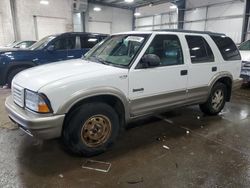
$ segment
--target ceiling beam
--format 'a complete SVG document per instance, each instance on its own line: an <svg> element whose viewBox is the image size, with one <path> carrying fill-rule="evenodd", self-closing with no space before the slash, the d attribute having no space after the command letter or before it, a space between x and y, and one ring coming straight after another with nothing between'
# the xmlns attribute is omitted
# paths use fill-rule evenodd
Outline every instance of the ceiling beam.
<svg viewBox="0 0 250 188"><path fill-rule="evenodd" d="M113 7L117 8L128 9L133 10L133 7L131 6L123 5L113 2L115 3L111 2L110 3L96 0L89 0L89 3L98 4L100 5Z"/></svg>

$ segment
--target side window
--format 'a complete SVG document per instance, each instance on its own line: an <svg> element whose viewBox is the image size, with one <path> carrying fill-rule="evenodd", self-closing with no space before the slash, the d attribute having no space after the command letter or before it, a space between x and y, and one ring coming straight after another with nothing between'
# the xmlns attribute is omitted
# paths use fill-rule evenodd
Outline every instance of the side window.
<svg viewBox="0 0 250 188"><path fill-rule="evenodd" d="M147 50L145 54L152 54L157 55L160 59L160 66L166 66L183 64L183 59L182 48L179 39L176 35L158 35L157 34L150 45Z"/></svg>
<svg viewBox="0 0 250 188"><path fill-rule="evenodd" d="M99 42L97 37L93 36L81 36L81 48L91 48L97 44Z"/></svg>
<svg viewBox="0 0 250 188"><path fill-rule="evenodd" d="M75 49L76 45L76 37L74 36L70 37L68 37L67 40L67 49Z"/></svg>
<svg viewBox="0 0 250 188"><path fill-rule="evenodd" d="M65 38L61 38L57 40L56 40L54 44L55 51L56 50L66 50L67 48L67 42Z"/></svg>
<svg viewBox="0 0 250 188"><path fill-rule="evenodd" d="M214 56L212 51L210 47L204 38L200 36L193 36L189 35L191 36L186 36L186 38L189 48L191 58L191 62L194 63L201 63L214 62Z"/></svg>
<svg viewBox="0 0 250 188"><path fill-rule="evenodd" d="M212 40L213 39L217 46L220 52L223 57L224 60L227 61L240 60L241 58L240 54L236 46L232 40L231 38L224 36L211 35Z"/></svg>
<svg viewBox="0 0 250 188"><path fill-rule="evenodd" d="M239 46L239 50L244 51L250 50L250 40L247 41L243 43Z"/></svg>

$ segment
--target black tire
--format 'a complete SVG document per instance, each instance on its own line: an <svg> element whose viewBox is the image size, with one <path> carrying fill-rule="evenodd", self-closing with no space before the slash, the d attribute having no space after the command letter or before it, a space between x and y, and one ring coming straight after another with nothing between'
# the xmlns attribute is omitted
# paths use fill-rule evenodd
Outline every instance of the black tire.
<svg viewBox="0 0 250 188"><path fill-rule="evenodd" d="M224 108L226 100L227 93L227 89L225 85L222 83L219 82L215 84L212 89L209 97L206 103L202 104L200 104L200 108L202 112L208 115L216 115ZM223 96L223 97L220 103L219 101L217 106L216 103L213 103L213 99L215 96L217 91L221 91ZM216 105L217 107L217 108L215 107Z"/></svg>
<svg viewBox="0 0 250 188"><path fill-rule="evenodd" d="M90 103L84 104L70 114L66 120L63 130L62 134L62 138L65 145L68 150L73 153L82 156L88 157L99 154L107 150L107 149L116 139L119 133L119 129L120 127L119 122L119 118L115 110L110 106L108 104L96 102L97 103ZM92 121L92 118L100 117L101 116L106 117L111 124L110 128L111 132L108 135L105 141L99 145L95 147L92 146L91 143L87 143L89 138L84 138L84 135L87 134L93 133L93 129L89 130L89 132L85 132L85 128L89 126L94 126L102 124L102 122L98 124L95 120L94 125L90 124L86 124L87 122ZM100 121L104 121L102 118Z"/></svg>
<svg viewBox="0 0 250 188"><path fill-rule="evenodd" d="M20 68L16 68L10 71L7 76L7 82L8 88L11 88L11 84L14 77L20 72L26 69L27 68L21 67Z"/></svg>

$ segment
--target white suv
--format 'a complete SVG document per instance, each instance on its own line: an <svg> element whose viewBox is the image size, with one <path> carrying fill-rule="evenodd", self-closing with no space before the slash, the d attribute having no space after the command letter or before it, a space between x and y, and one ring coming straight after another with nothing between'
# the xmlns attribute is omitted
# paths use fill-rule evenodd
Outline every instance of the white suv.
<svg viewBox="0 0 250 188"><path fill-rule="evenodd" d="M206 32L170 30L166 31L140 32L121 33L113 35L97 45L85 55L82 59L72 60L36 67L19 73L12 82L12 95L6 99L6 108L10 118L18 124L20 128L30 135L45 139L62 137L67 147L73 152L81 155L90 156L104 151L116 138L120 130L126 123L139 117L161 112L183 106L199 104L202 111L210 115L216 115L223 109L225 102L230 100L233 83L239 79L241 64L241 58L236 46L230 38L222 34Z"/></svg>

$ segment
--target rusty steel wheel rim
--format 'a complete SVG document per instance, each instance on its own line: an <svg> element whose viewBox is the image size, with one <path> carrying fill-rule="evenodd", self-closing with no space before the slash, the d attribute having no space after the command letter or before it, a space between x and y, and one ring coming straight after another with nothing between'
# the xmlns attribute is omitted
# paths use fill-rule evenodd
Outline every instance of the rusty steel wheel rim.
<svg viewBox="0 0 250 188"><path fill-rule="evenodd" d="M82 128L81 133L82 140L87 146L92 148L100 146L106 142L109 138L111 134L111 130L112 125L110 120L107 116L103 115L95 115L91 117L84 123L84 124Z"/></svg>

